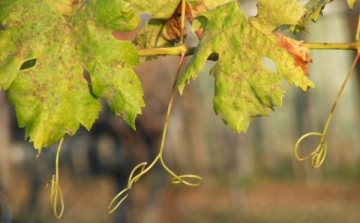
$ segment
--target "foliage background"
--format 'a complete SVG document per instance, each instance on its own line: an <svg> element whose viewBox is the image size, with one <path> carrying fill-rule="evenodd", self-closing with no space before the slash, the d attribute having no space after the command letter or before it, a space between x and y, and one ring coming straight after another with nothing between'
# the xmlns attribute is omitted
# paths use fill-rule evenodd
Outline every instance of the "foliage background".
<svg viewBox="0 0 360 223"><path fill-rule="evenodd" d="M62 153L61 181L66 204L65 216L58 222L117 222L126 214L128 222L301 222L360 222L360 197L359 146L359 75L353 76L338 106L328 135L329 154L322 168L313 170L308 162L300 163L293 158L293 146L299 136L309 131L321 130L336 94L354 56L354 52L330 51L312 51L314 62L310 67L311 79L317 87L306 94L298 89L288 89L282 108L271 113L269 118L259 118L252 123L246 135L233 134L213 112L211 103L213 83L213 78L209 78L206 71L186 89L183 98L176 97L177 104L171 117L169 138L167 142L166 158L171 167L181 173L199 174L205 178L204 185L198 188L171 185L167 176L158 170L141 180L131 192L129 199L123 209L113 215L106 215L106 206L122 185L115 179L127 177L127 171L137 162L150 159L158 145L156 141L163 116L178 58L174 57L161 58L144 64L136 69L144 85L147 105L139 121L146 132L150 134L154 142L149 144L137 142L141 134L125 130L124 124L120 119L112 120L120 128L119 132L126 132L126 139L133 138L130 143L115 144L104 135L96 142L102 149L100 155L109 165L113 147L123 152L113 168L105 168L96 175L90 169L86 142L89 138L84 130L72 138L67 138L67 148ZM54 148L45 151L35 160L36 151L27 143L22 140L23 130L16 130L12 109L4 100L5 93L1 92L0 111L0 201L5 211L1 222L55 222L48 204L48 192L43 189L53 173ZM357 17L360 11L358 4L353 11L347 10L345 1L336 1L328 6L319 22L309 27L308 34L298 37L309 42L349 42L353 40ZM252 1L244 1L243 5L249 14L255 13ZM189 44L196 45L196 37L190 36L187 40ZM317 141L307 141L308 148L314 148ZM121 37L131 38L131 33L121 33ZM106 120L108 114L104 113L102 121Z"/></svg>

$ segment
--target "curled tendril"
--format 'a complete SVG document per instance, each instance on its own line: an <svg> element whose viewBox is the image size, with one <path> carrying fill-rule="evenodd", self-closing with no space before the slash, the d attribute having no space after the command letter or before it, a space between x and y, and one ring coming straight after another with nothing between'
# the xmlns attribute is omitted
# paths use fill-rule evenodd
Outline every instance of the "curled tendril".
<svg viewBox="0 0 360 223"><path fill-rule="evenodd" d="M117 194L112 200L108 206L108 213L110 214L114 212L125 200L128 196L129 194L127 193L131 188L133 184L134 183L143 175L148 171L144 169L147 164L147 162L143 162L134 167L130 174L128 182L127 187ZM134 176L135 172L141 168L140 173L139 173ZM115 206L114 207L115 202L117 202Z"/></svg>
<svg viewBox="0 0 360 223"><path fill-rule="evenodd" d="M198 186L202 184L203 180L200 176L194 175L176 175L165 163L163 158L163 154L168 124L172 106L175 93L176 92L177 82L183 62L185 54L182 52L179 65L174 82L168 105L165 122L164 124L161 142L159 151L156 157L151 164L146 167L147 163L145 162L141 163L134 167L129 177L127 187L117 194L112 200L108 206L108 214L113 213L125 200L129 196L128 192L132 187L135 182L136 182L146 173L159 161L163 167L169 174L173 176L172 183L177 184L182 183L189 186ZM185 12L186 0L182 0L182 17L181 30L184 31ZM184 45L183 32L180 39L179 45ZM186 180L189 179L195 180L198 182L193 182ZM135 175L135 172L140 169L140 172Z"/></svg>
<svg viewBox="0 0 360 223"><path fill-rule="evenodd" d="M60 185L59 184L59 180L53 175L51 182L50 201L50 206L54 207L53 208L54 214L57 219L59 219L62 217L64 210L65 205L64 204L64 200ZM60 201L60 205L61 205L58 209L58 198Z"/></svg>
<svg viewBox="0 0 360 223"><path fill-rule="evenodd" d="M58 219L62 217L65 208L63 195L62 192L60 185L59 174L59 167L58 169L59 163L59 158L62 145L63 141L63 138L62 138L57 149L56 159L55 164L55 174L52 176L50 194L50 206L53 207L54 216ZM60 204L60 207L58 207L58 204Z"/></svg>
<svg viewBox="0 0 360 223"><path fill-rule="evenodd" d="M134 183L136 182L146 173L158 162L160 161L160 162L163 167L169 174L173 176L172 183L175 184L183 183L184 185L191 186L200 186L203 182L203 178L199 176L195 175L177 175L169 168L168 168L163 159L163 146L157 156L150 165L146 167L147 163L148 162L143 162L134 167L129 176L127 187L121 191L113 198L108 206L107 212L110 214L114 212L126 199L129 195L128 191L130 191ZM198 181L196 182L192 182L185 179L189 179L189 178ZM135 175L135 172L140 169L140 172Z"/></svg>
<svg viewBox="0 0 360 223"><path fill-rule="evenodd" d="M128 187L124 189L115 196L108 206L108 214L110 214L114 212L125 200L128 196L130 194L126 193L132 188L128 188ZM114 203L118 200L119 200L116 204L114 207Z"/></svg>
<svg viewBox="0 0 360 223"><path fill-rule="evenodd" d="M163 159L163 157L159 157L161 164L163 167L169 174L173 176L172 183L175 184L179 184L181 183L188 186L200 186L203 182L203 178L199 176L190 174L182 175L178 175L173 172L165 163ZM192 182L185 179L190 179L195 180L195 183Z"/></svg>
<svg viewBox="0 0 360 223"><path fill-rule="evenodd" d="M172 179L172 183L174 184L178 184L182 183L188 186L200 186L203 182L203 178L199 176L195 175L188 174L190 175L182 175L176 176ZM195 180L195 183L189 181L184 179L188 179Z"/></svg>
<svg viewBox="0 0 360 223"><path fill-rule="evenodd" d="M203 180L204 179L199 176L195 175L177 175L167 167L163 160L162 153L159 153L158 155L148 167L146 169L147 162L145 162L141 163L134 167L129 176L127 187L118 193L112 200L108 206L108 213L110 214L114 212L126 199L129 195L128 191L132 188L132 185L136 182L146 173L160 160L160 162L166 171L173 176L173 178L172 183L177 184L182 183L189 186L199 186L202 184ZM199 181L194 183L186 180L184 179L189 178ZM140 168L140 172L135 175L134 176L135 172Z"/></svg>
<svg viewBox="0 0 360 223"><path fill-rule="evenodd" d="M313 168L318 168L321 166L325 159L327 151L327 142L324 133L316 132L311 132L306 134L299 138L295 145L294 150L295 156L297 160L302 161L306 160L312 157L312 161L311 163ZM300 143L306 138L310 136L320 136L320 141L318 145L315 150L308 155L303 157L299 157L298 150Z"/></svg>
<svg viewBox="0 0 360 223"><path fill-rule="evenodd" d="M311 132L306 134L299 138L295 145L294 150L295 156L299 161L303 161L311 157L312 157L312 161L311 163L313 168L318 168L321 166L325 159L328 147L327 146L327 142L325 137L330 123L332 119L335 109L349 79L360 57L360 47L356 50L358 51L355 57L347 75L336 97L331 110L327 118L325 126L322 133L318 132ZM313 152L308 155L304 157L300 157L298 154L298 147L302 140L310 136L320 136L320 141L317 147ZM357 28L356 40L358 43L360 36L360 17L359 15L358 30Z"/></svg>
<svg viewBox="0 0 360 223"><path fill-rule="evenodd" d="M175 184L183 183L184 185L191 186L200 186L203 182L203 178L199 176L195 175L176 175L172 170L167 167L163 159L162 152L164 150L160 150L160 151L157 156L153 161L148 167L146 167L147 163L148 162L145 162L141 163L134 167L129 176L127 187L121 191L113 198L108 206L107 212L110 214L114 212L126 199L129 195L128 192L132 187L135 182L136 182L146 173L159 161L164 168L169 174L173 176L172 183ZM189 179L189 178L198 181L196 182L192 182L185 179ZM135 175L135 172L140 168L140 172Z"/></svg>
<svg viewBox="0 0 360 223"><path fill-rule="evenodd" d="M138 179L144 174L145 174L145 167L147 164L147 162L143 162L134 167L129 177L128 183L129 189L130 189L133 183L137 182ZM133 177L133 176L137 169L138 169L141 168L140 173L139 173Z"/></svg>

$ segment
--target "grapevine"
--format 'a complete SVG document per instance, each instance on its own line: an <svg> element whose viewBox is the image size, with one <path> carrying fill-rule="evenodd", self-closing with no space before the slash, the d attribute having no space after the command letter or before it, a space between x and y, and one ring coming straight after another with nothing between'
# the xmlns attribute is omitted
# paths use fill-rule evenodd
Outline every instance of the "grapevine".
<svg viewBox="0 0 360 223"><path fill-rule="evenodd" d="M158 162L173 178L172 183L182 183L189 186L200 186L204 179L196 175L178 175L166 165L163 156L168 125L174 97L178 89L181 95L189 82L196 79L208 60L218 61L209 74L215 78L214 110L234 132L245 133L253 119L260 116L265 116L276 107L281 107L285 90L282 84L283 78L289 84L307 91L315 86L309 78L308 63L312 62L310 50L336 49L357 51L356 57L334 103L322 132L311 132L304 135L296 142L294 150L296 158L301 161L312 157L312 166L317 169L324 162L328 147L326 136L332 117L340 97L360 56L360 18L355 43L306 43L285 36L283 32L299 33L306 30L307 23L318 21L325 6L333 1L311 0L302 5L295 0L258 0L258 15L248 18L241 10L241 4L235 0L162 0L158 1L128 0L72 0L56 1L34 0L0 0L0 88L7 92L9 102L14 105L19 126L25 129L26 136L40 155L42 149L59 142L55 163L55 172L50 183L50 203L56 218L60 218L64 212L65 203L60 186L59 167L59 156L65 135L74 135L81 125L89 131L98 117L101 107L99 99L103 99L115 115L121 116L131 128L136 129L135 120L145 106L142 85L133 68L137 66L143 61L166 55L178 55L180 59L168 104L161 142L157 156L150 164L143 162L134 167L129 177L127 187L116 195L108 207L108 213L113 213L127 197L132 186ZM127 31L135 29L139 22L139 16L144 13L151 14L152 18L141 28L134 42L123 40L116 40L110 33L115 30ZM316 149L308 156L300 157L298 153L299 143L308 136L320 136L320 142ZM185 24L186 18L191 24L192 30L199 37L199 44L195 47L185 46L186 33ZM261 62L264 57L270 58L276 65L276 72L268 70ZM182 74L181 72L185 56L193 56ZM357 0L347 0L349 7L354 8ZM84 71L89 72L89 77L84 78Z"/></svg>

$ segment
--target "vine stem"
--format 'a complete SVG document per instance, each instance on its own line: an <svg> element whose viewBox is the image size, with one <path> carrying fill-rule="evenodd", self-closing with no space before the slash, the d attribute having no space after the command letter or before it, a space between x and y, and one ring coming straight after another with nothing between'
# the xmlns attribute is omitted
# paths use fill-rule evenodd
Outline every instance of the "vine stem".
<svg viewBox="0 0 360 223"><path fill-rule="evenodd" d="M165 55L176 55L187 54L188 50L189 52L193 52L193 50L189 47L183 46L185 45L181 45L179 46L163 48L156 48L142 49L138 49L137 52L139 56L144 57L148 56Z"/></svg>
<svg viewBox="0 0 360 223"><path fill-rule="evenodd" d="M152 56L161 55L180 55L184 54L186 56L194 55L196 47L188 47L184 45L179 45L179 46L163 48L138 49L137 52L140 57ZM303 46L309 49L316 50L349 50L360 51L360 40L350 43L303 43ZM208 60L215 60L219 59L217 54L213 54L209 56Z"/></svg>
<svg viewBox="0 0 360 223"><path fill-rule="evenodd" d="M303 46L309 49L324 50L353 50L357 51L359 48L359 44L360 42L356 41L357 42L349 43L303 43Z"/></svg>

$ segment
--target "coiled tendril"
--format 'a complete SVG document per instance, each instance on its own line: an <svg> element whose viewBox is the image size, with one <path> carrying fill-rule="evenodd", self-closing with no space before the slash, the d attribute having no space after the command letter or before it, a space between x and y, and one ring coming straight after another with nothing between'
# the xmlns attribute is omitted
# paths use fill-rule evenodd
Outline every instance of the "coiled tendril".
<svg viewBox="0 0 360 223"><path fill-rule="evenodd" d="M303 161L312 157L312 161L311 163L313 168L317 168L321 166L325 159L327 151L327 142L324 133L316 132L310 132L306 134L299 138L295 145L295 156L297 160L302 161ZM304 157L300 157L298 154L298 148L301 141L310 136L320 136L320 141L316 149L308 155Z"/></svg>
<svg viewBox="0 0 360 223"><path fill-rule="evenodd" d="M56 155L55 166L55 173L52 177L51 183L50 194L50 206L53 207L54 216L59 220L62 216L64 212L64 200L60 185L59 184L60 180L59 179L59 159L61 148L62 148L63 138L62 138L58 146ZM60 207L57 206L60 201Z"/></svg>
<svg viewBox="0 0 360 223"><path fill-rule="evenodd" d="M146 173L159 161L163 167L169 174L173 176L172 183L177 184L182 183L189 186L198 186L202 184L203 178L199 176L190 174L184 175L178 175L173 172L170 168L168 168L164 161L163 156L164 147L168 124L169 119L175 93L177 80L178 79L182 63L183 63L184 53L181 57L179 68L176 75L171 95L168 105L166 116L166 119L164 124L162 138L159 152L156 157L151 164L147 167L147 162L143 162L134 167L130 174L128 182L127 187L120 192L113 198L108 207L108 214L113 213L124 201L128 196L128 192L132 187L132 185L136 182ZM195 182L189 181L189 179L195 180ZM136 173L139 169L139 173L135 174Z"/></svg>
<svg viewBox="0 0 360 223"><path fill-rule="evenodd" d="M357 37L357 42L359 46L358 48L358 52L348 73L339 91L335 100L332 108L329 114L324 128L322 133L318 132L311 132L306 134L299 138L295 145L294 150L295 156L297 160L302 161L303 161L312 157L312 161L311 163L313 168L318 168L321 166L325 159L328 147L327 145L326 136L328 128L333 116L334 111L342 94L345 87L351 75L358 60L360 56L360 42L358 38ZM315 150L308 155L304 157L300 157L298 153L298 148L303 139L304 139L310 136L318 136L320 137L320 141L318 145ZM359 25L360 23L360 16L359 18ZM359 28L358 30L358 34L360 32Z"/></svg>
<svg viewBox="0 0 360 223"><path fill-rule="evenodd" d="M177 184L182 183L188 186L198 186L202 184L203 178L199 176L190 174L182 175L178 175L173 172L165 163L163 157L164 146L167 132L168 124L169 119L172 107L174 97L177 85L177 81L180 74L181 68L184 60L185 52L182 52L178 68L172 88L171 96L170 97L167 110L166 117L163 129L162 138L159 151L156 157L150 165L146 167L147 162L141 163L134 167L129 177L127 187L117 194L112 200L108 206L108 214L113 213L124 201L128 196L128 192L132 187L132 185L136 182L146 173L159 161L163 167L169 174L173 176L172 183ZM185 14L186 0L182 0L182 8L181 35L179 45L184 45L184 40L183 35L185 20ZM135 174L136 173L139 169L139 173Z"/></svg>

